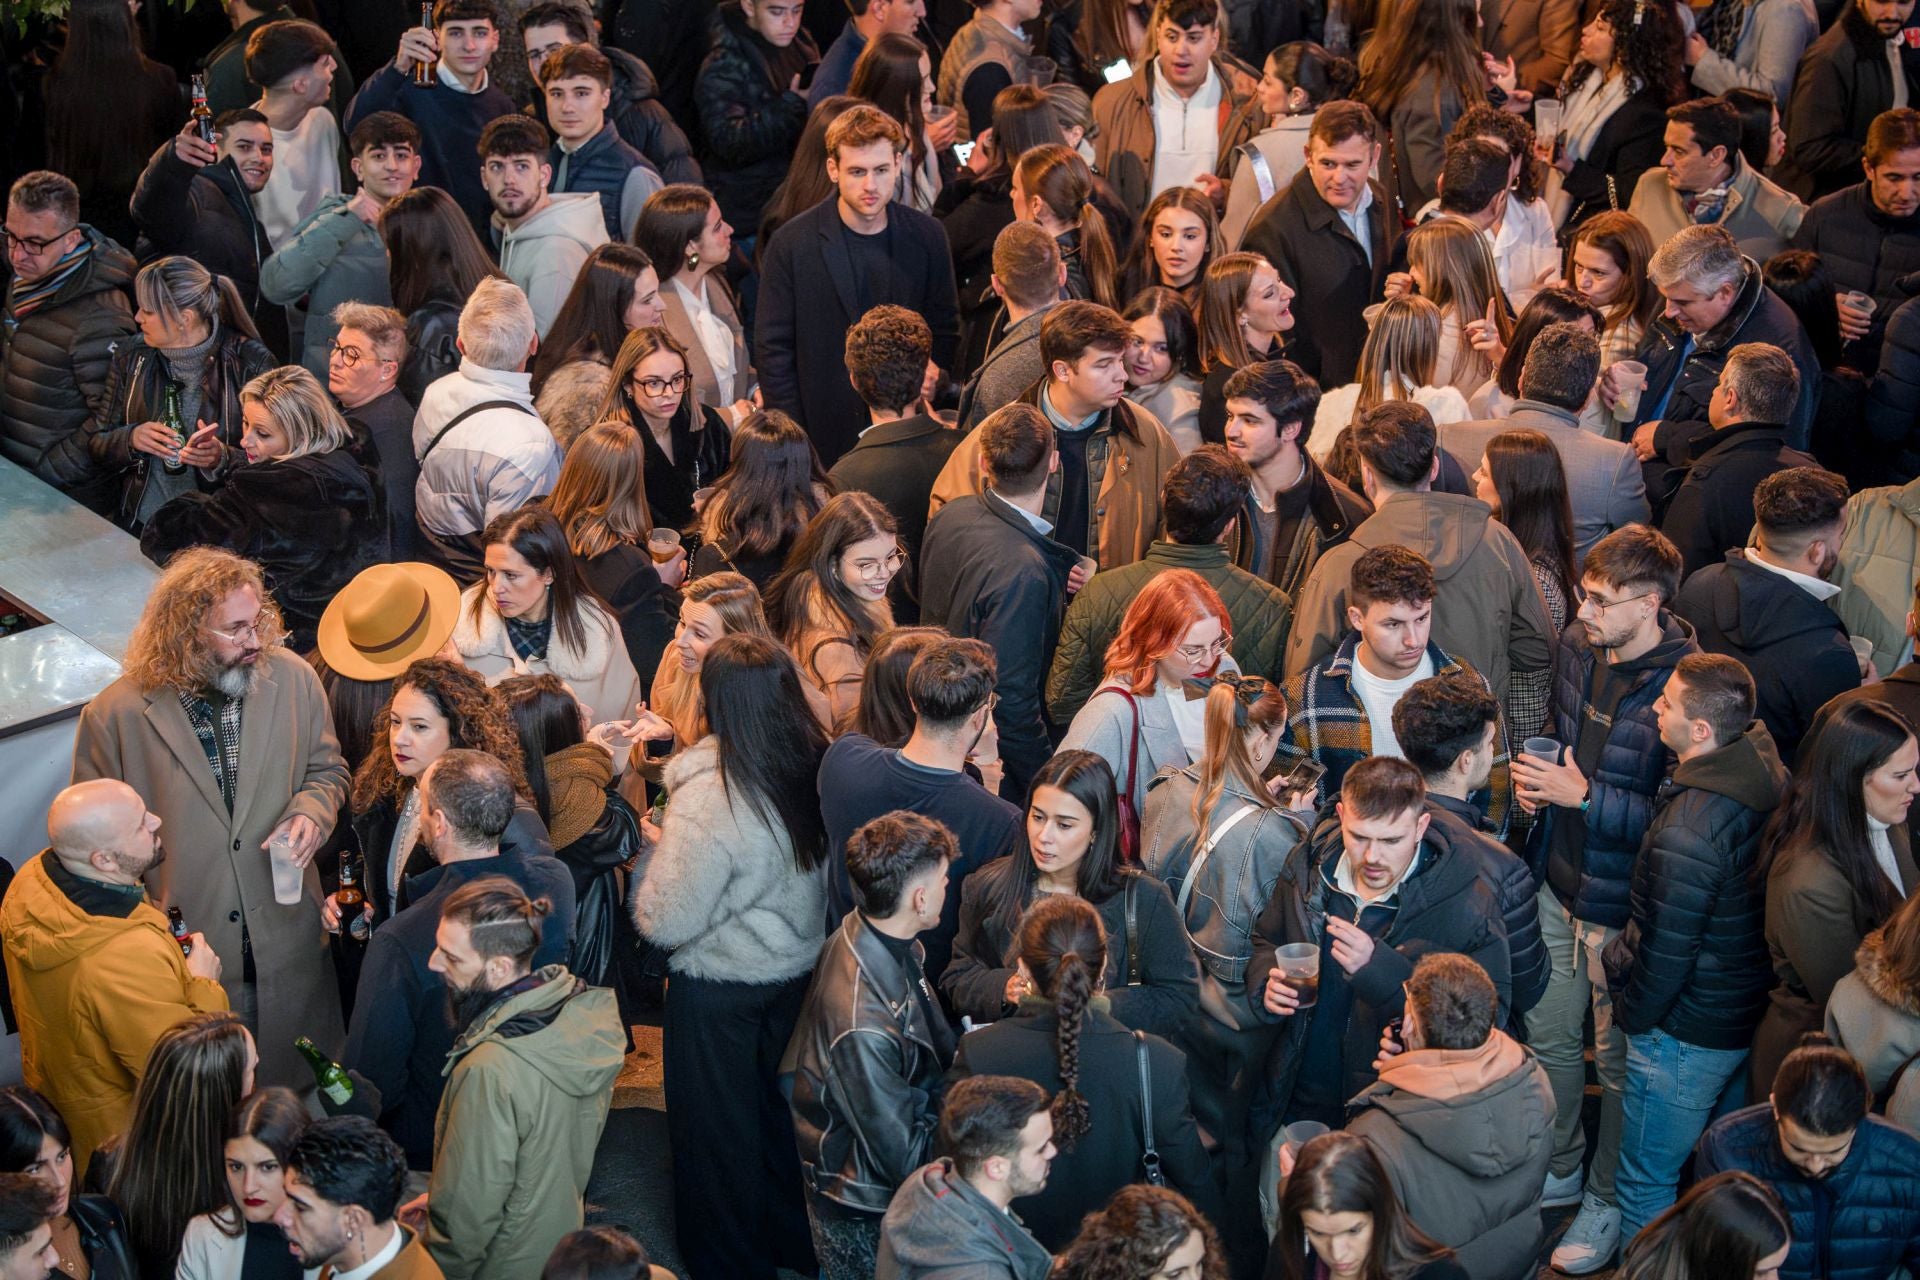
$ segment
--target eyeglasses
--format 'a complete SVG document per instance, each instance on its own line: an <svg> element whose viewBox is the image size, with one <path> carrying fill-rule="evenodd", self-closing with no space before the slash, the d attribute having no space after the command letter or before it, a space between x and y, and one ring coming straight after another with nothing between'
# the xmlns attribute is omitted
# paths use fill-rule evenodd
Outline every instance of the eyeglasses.
<svg viewBox="0 0 1920 1280"><path fill-rule="evenodd" d="M1197 662L1210 658L1217 658L1225 652L1229 644L1230 637L1224 634L1210 645L1185 645L1177 647L1173 652L1179 657L1188 662Z"/></svg>
<svg viewBox="0 0 1920 1280"><path fill-rule="evenodd" d="M876 562L869 561L857 563L854 567L857 574L864 579L871 580L884 578L892 576L904 562L904 556L897 549L886 557L884 561Z"/></svg>
<svg viewBox="0 0 1920 1280"><path fill-rule="evenodd" d="M357 347L343 345L336 341L330 344L330 357L338 357L343 367L352 368L356 366L363 357L364 353Z"/></svg>
<svg viewBox="0 0 1920 1280"><path fill-rule="evenodd" d="M49 238L26 237L17 235L9 229L0 228L0 236L4 237L8 250L18 249L35 256L39 255L77 229L77 224Z"/></svg>
<svg viewBox="0 0 1920 1280"><path fill-rule="evenodd" d="M1599 612L1604 612L1610 609L1645 597L1655 593L1650 592L1643 592L1616 600L1608 601L1597 595L1593 594L1586 595L1582 605L1590 604Z"/></svg>
<svg viewBox="0 0 1920 1280"><path fill-rule="evenodd" d="M271 621L263 614L257 616L251 621L229 631L221 630L209 625L206 630L232 644L241 644L248 638L261 639L271 626Z"/></svg>
<svg viewBox="0 0 1920 1280"><path fill-rule="evenodd" d="M653 377L636 379L633 384L644 394L651 396L659 396L665 394L678 394L684 392L690 384L690 377L683 372L668 379Z"/></svg>

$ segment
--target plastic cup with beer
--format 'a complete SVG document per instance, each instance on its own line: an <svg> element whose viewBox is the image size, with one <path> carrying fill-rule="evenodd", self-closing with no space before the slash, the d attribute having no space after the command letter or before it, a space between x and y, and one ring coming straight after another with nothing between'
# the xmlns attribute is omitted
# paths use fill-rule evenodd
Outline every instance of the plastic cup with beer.
<svg viewBox="0 0 1920 1280"><path fill-rule="evenodd" d="M1613 364L1616 397L1611 407L1614 418L1621 422L1629 422L1636 416L1642 393L1646 385L1647 369L1643 363L1631 360L1620 360Z"/></svg>
<svg viewBox="0 0 1920 1280"><path fill-rule="evenodd" d="M1308 1009L1317 1005L1317 998L1321 952L1318 943L1296 943L1283 945L1276 949L1276 966L1286 984L1293 989L1298 997L1298 1009Z"/></svg>

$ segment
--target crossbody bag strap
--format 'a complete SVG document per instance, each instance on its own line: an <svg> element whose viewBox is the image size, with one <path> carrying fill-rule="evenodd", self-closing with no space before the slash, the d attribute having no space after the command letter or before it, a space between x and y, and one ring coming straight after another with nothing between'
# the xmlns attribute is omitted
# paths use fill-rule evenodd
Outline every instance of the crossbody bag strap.
<svg viewBox="0 0 1920 1280"><path fill-rule="evenodd" d="M1152 1097L1152 1081L1147 1042L1143 1031L1133 1030L1140 1084L1143 1139L1142 1162L1145 1180L1149 1185L1164 1186L1165 1182L1155 1138Z"/></svg>
<svg viewBox="0 0 1920 1280"><path fill-rule="evenodd" d="M1128 987L1139 986L1141 981L1141 967L1140 952L1137 942L1137 923L1136 890L1138 875L1129 874L1126 880L1125 893L1125 909Z"/></svg>
<svg viewBox="0 0 1920 1280"><path fill-rule="evenodd" d="M1904 1059L1889 1076L1886 1082L1876 1096L1874 1110L1881 1114L1885 1114L1893 1099L1905 1075L1920 1057L1920 1050Z"/></svg>
<svg viewBox="0 0 1920 1280"><path fill-rule="evenodd" d="M515 402L503 400L492 400L470 406L454 416L434 435L420 455L419 462L423 464L427 457L449 432L473 415L487 410L506 409L536 417L524 406Z"/></svg>
<svg viewBox="0 0 1920 1280"><path fill-rule="evenodd" d="M1276 193L1277 186L1272 169L1264 153L1252 143L1241 144L1239 149L1247 160L1256 181L1262 204Z"/></svg>
<svg viewBox="0 0 1920 1280"><path fill-rule="evenodd" d="M1258 809L1258 805L1248 804L1239 809L1212 830L1203 846L1196 852L1181 883L1176 902L1177 912L1184 925L1188 903L1201 869L1221 840L1240 822Z"/></svg>

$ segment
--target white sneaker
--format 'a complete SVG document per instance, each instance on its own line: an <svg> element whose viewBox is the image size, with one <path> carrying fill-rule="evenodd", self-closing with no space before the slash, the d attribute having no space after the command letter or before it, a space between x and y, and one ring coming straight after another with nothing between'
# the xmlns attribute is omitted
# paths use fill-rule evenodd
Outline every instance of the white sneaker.
<svg viewBox="0 0 1920 1280"><path fill-rule="evenodd" d="M1617 1207L1606 1205L1590 1194L1583 1199L1580 1211L1570 1225L1551 1255L1551 1265L1554 1270L1571 1275L1589 1275L1608 1267L1617 1253L1619 1244L1620 1213Z"/></svg>
<svg viewBox="0 0 1920 1280"><path fill-rule="evenodd" d="M1583 1198L1584 1180L1582 1170L1577 1167L1568 1175L1561 1177L1549 1172L1545 1180L1541 1205L1543 1209L1562 1207L1581 1203Z"/></svg>

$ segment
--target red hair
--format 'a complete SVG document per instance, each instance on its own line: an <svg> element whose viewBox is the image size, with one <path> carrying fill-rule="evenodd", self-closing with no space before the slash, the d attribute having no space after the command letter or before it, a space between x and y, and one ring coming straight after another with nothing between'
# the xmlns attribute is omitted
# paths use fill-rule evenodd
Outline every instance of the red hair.
<svg viewBox="0 0 1920 1280"><path fill-rule="evenodd" d="M1119 632L1107 650L1105 678L1122 682L1134 694L1144 696L1154 691L1156 664L1169 656L1192 626L1210 616L1221 620L1224 641L1231 641L1231 619L1219 595L1205 579L1192 570L1172 569L1153 577L1127 609Z"/></svg>

